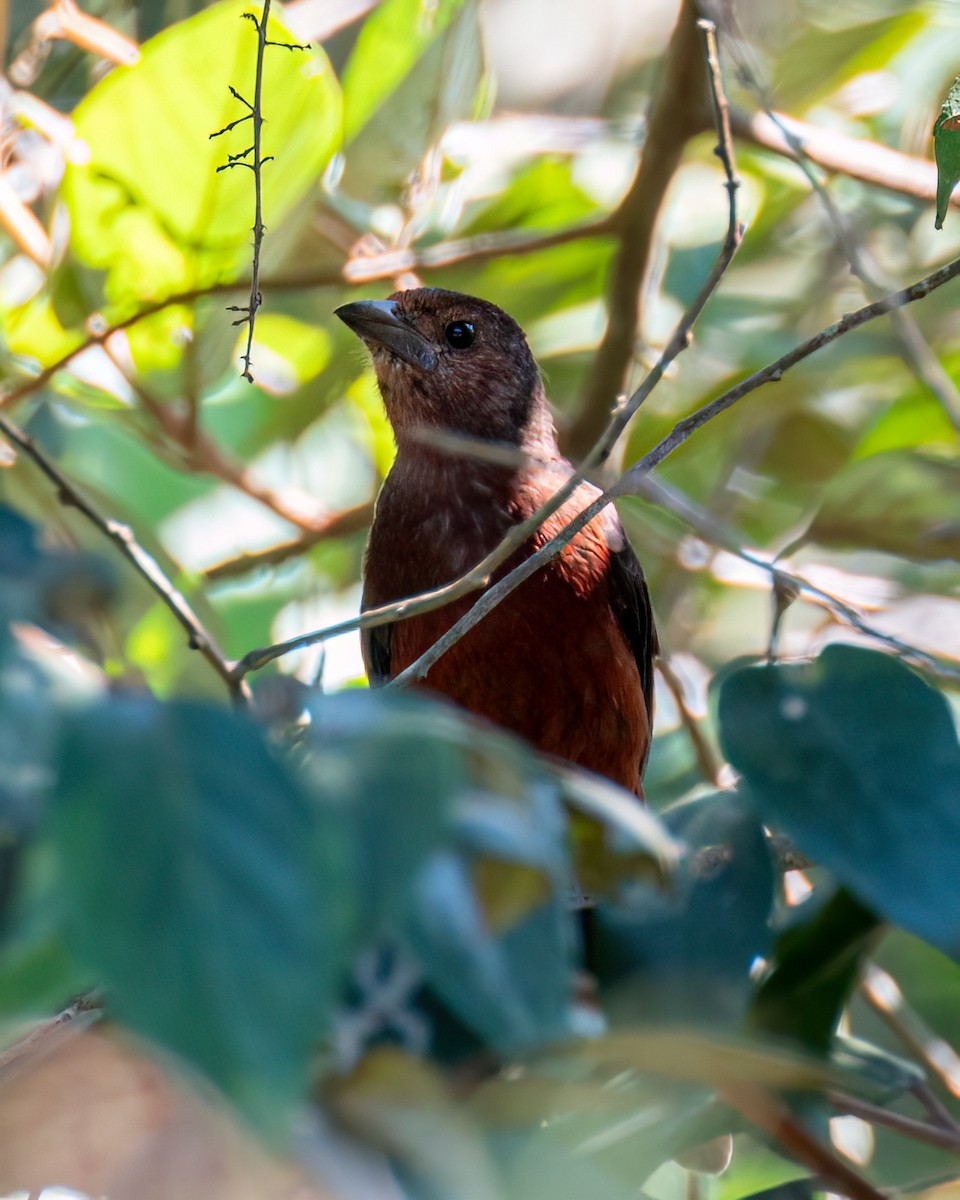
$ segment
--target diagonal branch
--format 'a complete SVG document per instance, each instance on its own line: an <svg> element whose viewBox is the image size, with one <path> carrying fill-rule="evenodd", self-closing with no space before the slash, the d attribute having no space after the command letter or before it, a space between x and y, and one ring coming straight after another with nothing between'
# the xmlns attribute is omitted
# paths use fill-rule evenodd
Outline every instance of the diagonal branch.
<svg viewBox="0 0 960 1200"><path fill-rule="evenodd" d="M233 458L208 434L197 426L195 405L176 406L160 401L132 374L108 342L103 344L105 352L131 388L144 412L150 417L160 431L183 455L189 468L211 476L235 488L289 523L311 533L326 528L326 519L307 517L281 493L260 483L245 465Z"/></svg>
<svg viewBox="0 0 960 1200"><path fill-rule="evenodd" d="M850 331L900 306L920 299L960 275L960 258L912 285L849 314L804 342L765 368L753 374L676 424L671 432L621 477L615 484L589 505L556 536L482 595L475 605L416 661L388 685L401 686L423 679L435 662L519 585L544 566L610 503L620 496L637 493L642 480L696 431L748 394L767 382L778 381L786 370ZM917 650L917 659L930 659ZM386 617L375 623L385 623Z"/></svg>
<svg viewBox="0 0 960 1200"><path fill-rule="evenodd" d="M752 1124L764 1132L791 1158L807 1167L832 1190L853 1200L886 1200L885 1196L801 1124L781 1098L766 1088L743 1082L721 1088L721 1097Z"/></svg>
<svg viewBox="0 0 960 1200"><path fill-rule="evenodd" d="M42 451L33 438L0 413L0 432L32 461L55 487L60 501L63 505L76 508L91 523L112 541L167 606L187 634L189 647L201 653L227 685L234 700L239 702L249 700L249 691L242 679L235 676L232 663L226 658L182 594L174 586L157 562L139 543L128 525L101 514Z"/></svg>
<svg viewBox="0 0 960 1200"><path fill-rule="evenodd" d="M960 1131L946 1129L928 1122L886 1109L846 1093L831 1091L828 1095L828 1100L838 1112L856 1116L871 1124L883 1127L922 1143L960 1154Z"/></svg>
<svg viewBox="0 0 960 1200"><path fill-rule="evenodd" d="M827 183L820 178L803 141L789 121L773 110L768 88L760 81L752 68L741 55L739 66L741 76L757 96L766 116L776 126L824 208L832 229L854 275L862 282L867 299L877 299L886 289L881 283L868 253L856 231L848 222L835 201ZM928 388L940 404L947 418L956 430L960 431L960 393L931 348L911 314L904 309L891 312L891 323L903 360L921 384Z"/></svg>
<svg viewBox="0 0 960 1200"><path fill-rule="evenodd" d="M706 511L678 489L651 475L645 475L635 482L635 493L667 509L682 520L705 541L724 550L768 575L775 594L778 590L800 597L830 613L834 619L887 646L901 657L942 678L960 681L960 669L869 624L854 606L796 574L743 548L735 531L711 513Z"/></svg>

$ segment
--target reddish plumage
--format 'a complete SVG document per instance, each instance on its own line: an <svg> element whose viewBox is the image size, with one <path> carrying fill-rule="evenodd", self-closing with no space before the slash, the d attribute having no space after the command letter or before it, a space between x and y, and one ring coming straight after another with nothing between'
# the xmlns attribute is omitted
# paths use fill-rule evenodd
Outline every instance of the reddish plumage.
<svg viewBox="0 0 960 1200"><path fill-rule="evenodd" d="M490 303L436 288L399 293L386 302L350 304L337 312L370 348L380 387L397 442L397 457L379 496L365 561L363 608L375 607L452 581L494 548L510 526L528 517L569 477L572 467L561 457L538 371L519 325ZM550 564L525 582L435 664L425 682L464 707L520 733L544 752L566 758L638 792L649 744L652 707L652 660L657 643L643 574L610 507L578 534ZM397 675L444 633L475 601L471 596L429 613L364 633L364 657L372 684ZM430 429L488 440L520 453L521 466L500 465L429 444ZM497 574L498 578L550 538L597 493L586 483Z"/></svg>

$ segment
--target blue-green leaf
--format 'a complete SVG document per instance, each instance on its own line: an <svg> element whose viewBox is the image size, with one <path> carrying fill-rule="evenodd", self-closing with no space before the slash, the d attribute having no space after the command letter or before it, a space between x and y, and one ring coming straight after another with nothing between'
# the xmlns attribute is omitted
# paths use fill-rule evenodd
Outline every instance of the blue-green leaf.
<svg viewBox="0 0 960 1200"><path fill-rule="evenodd" d="M756 665L736 670L722 684L719 699L720 738L729 760L744 777L748 792L764 821L785 833L802 853L826 868L879 915L920 935L954 956L960 956L960 878L957 871L957 847L960 843L960 743L946 699L898 660L878 652L845 645L831 645L813 663Z"/></svg>

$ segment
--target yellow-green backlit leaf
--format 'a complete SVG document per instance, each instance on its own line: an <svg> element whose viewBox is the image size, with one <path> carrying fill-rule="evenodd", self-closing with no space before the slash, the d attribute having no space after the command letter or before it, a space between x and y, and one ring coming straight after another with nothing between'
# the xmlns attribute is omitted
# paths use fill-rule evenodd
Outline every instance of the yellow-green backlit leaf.
<svg viewBox="0 0 960 1200"><path fill-rule="evenodd" d="M344 72L344 140L349 142L405 78L419 57L448 24L464 0L441 0L438 4L424 0L387 0L366 21Z"/></svg>
<svg viewBox="0 0 960 1200"><path fill-rule="evenodd" d="M250 120L219 138L209 136L245 114L244 105L230 95L230 86L249 99L253 96L256 47L255 28L240 17L250 7L236 0L226 0L160 33L144 45L138 65L116 69L95 86L74 112L76 134L89 147L89 162L68 167L63 190L71 216L71 248L78 259L108 271L108 294L116 301L151 299L239 274L248 258L253 216L253 175L241 166L218 173L216 168L251 144ZM263 168L263 216L266 226L279 222L303 196L339 144L341 113L339 86L323 53L267 49L263 74L264 154L274 156ZM281 25L270 22L271 39L293 41Z"/></svg>

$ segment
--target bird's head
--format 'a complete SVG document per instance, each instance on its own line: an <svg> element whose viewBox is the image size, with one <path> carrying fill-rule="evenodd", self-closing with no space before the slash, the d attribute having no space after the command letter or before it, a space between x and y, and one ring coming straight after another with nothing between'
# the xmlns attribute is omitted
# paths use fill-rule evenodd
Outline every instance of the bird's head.
<svg viewBox="0 0 960 1200"><path fill-rule="evenodd" d="M505 311L484 300L441 289L421 288L393 294L388 300L350 302L335 312L364 342L371 353L384 404L399 442L433 428L517 446L542 448L545 437L552 448L554 435L537 366L519 325Z"/></svg>

